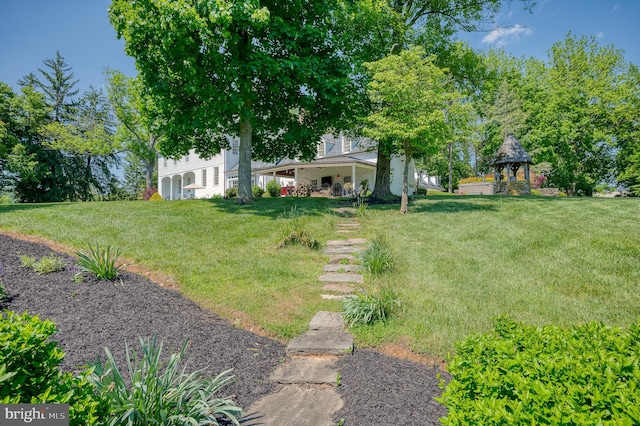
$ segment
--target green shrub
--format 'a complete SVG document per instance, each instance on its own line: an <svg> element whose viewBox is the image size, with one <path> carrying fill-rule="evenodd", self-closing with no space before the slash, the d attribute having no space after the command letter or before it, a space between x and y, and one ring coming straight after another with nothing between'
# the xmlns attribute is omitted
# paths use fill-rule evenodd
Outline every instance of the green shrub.
<svg viewBox="0 0 640 426"><path fill-rule="evenodd" d="M540 196L542 195L540 190L535 189L531 189L530 193L531 193L532 196Z"/></svg>
<svg viewBox="0 0 640 426"><path fill-rule="evenodd" d="M237 197L237 194L238 192L236 187L230 187L225 190L225 197L228 198L233 198Z"/></svg>
<svg viewBox="0 0 640 426"><path fill-rule="evenodd" d="M105 348L107 359L105 365L98 361L94 366L93 380L100 394L107 398L110 404L111 419L107 424L111 426L126 424L131 426L162 425L212 424L217 426L223 418L238 426L242 410L229 397L217 398L216 394L233 379L228 370L213 378L205 377L200 370L187 374L186 367L181 367L188 341L183 346L181 352L172 354L166 363L161 361L162 343L158 344L155 337L147 340L141 338L142 355L139 359L137 354L126 348L128 377L124 377L109 350Z"/></svg>
<svg viewBox="0 0 640 426"><path fill-rule="evenodd" d="M0 196L0 205L9 205L14 204L16 203L16 199L14 194L10 193L1 193Z"/></svg>
<svg viewBox="0 0 640 426"><path fill-rule="evenodd" d="M393 267L393 255L385 238L381 236L378 236L368 243L360 255L360 263L365 270L372 274L377 275L390 271Z"/></svg>
<svg viewBox="0 0 640 426"><path fill-rule="evenodd" d="M111 246L109 246L105 249L101 249L97 243L95 249L91 244L87 245L89 249L88 253L82 252L78 252L74 253L78 256L78 266L84 271L94 274L98 280L104 279L113 280L118 277L121 267L120 265L116 265L117 259L121 253L121 249L115 249Z"/></svg>
<svg viewBox="0 0 640 426"><path fill-rule="evenodd" d="M19 315L7 310L6 315L0 314L0 404L35 403L52 403L69 404L69 425L86 425L101 424L101 419L105 417L108 408L104 400L94 394L94 388L89 379L91 369L75 376L68 372L62 372L57 368L65 355L50 338L56 331L55 324L48 320L41 321L37 316L31 316L26 313Z"/></svg>
<svg viewBox="0 0 640 426"><path fill-rule="evenodd" d="M150 201L158 201L163 200L162 196L157 192L155 192L147 199Z"/></svg>
<svg viewBox="0 0 640 426"><path fill-rule="evenodd" d="M264 189L257 185L253 185L255 186L252 186L252 194L254 198L261 198L263 195L265 191Z"/></svg>
<svg viewBox="0 0 640 426"><path fill-rule="evenodd" d="M270 197L279 197L281 194L281 190L282 188L278 181L274 179L267 182L266 186L266 190Z"/></svg>
<svg viewBox="0 0 640 426"><path fill-rule="evenodd" d="M284 220L281 226L280 232L281 238L276 247L279 248L283 248L287 246L300 244L312 249L318 249L320 245L319 241L311 236L305 228L306 226L306 217L298 212L295 205L287 214L281 214L279 218Z"/></svg>
<svg viewBox="0 0 640 426"><path fill-rule="evenodd" d="M21 256L22 266L33 269L37 273L41 275L55 272L60 271L65 269L66 264L65 259L59 258L52 254L48 256L43 257L38 261L35 260L35 258L28 256Z"/></svg>
<svg viewBox="0 0 640 426"><path fill-rule="evenodd" d="M447 368L452 377L440 400L448 409L448 415L441 421L446 425L479 424L564 424L585 425L608 424L625 425L640 424L640 359L638 351L640 343L640 321L625 331L595 323L564 329L552 325L540 328L523 325L505 317L495 319L494 333L469 337L457 344L457 354Z"/></svg>
<svg viewBox="0 0 640 426"><path fill-rule="evenodd" d="M366 213L366 211L368 207L368 205L366 197L362 196L358 196L357 195L356 200L353 204L353 206L356 211L356 215L360 217L363 217Z"/></svg>
<svg viewBox="0 0 640 426"><path fill-rule="evenodd" d="M342 314L344 319L350 326L359 325L369 325L379 321L386 322L389 317L400 307L397 291L393 287L386 286L375 290L371 293L363 292L346 296L343 300Z"/></svg>

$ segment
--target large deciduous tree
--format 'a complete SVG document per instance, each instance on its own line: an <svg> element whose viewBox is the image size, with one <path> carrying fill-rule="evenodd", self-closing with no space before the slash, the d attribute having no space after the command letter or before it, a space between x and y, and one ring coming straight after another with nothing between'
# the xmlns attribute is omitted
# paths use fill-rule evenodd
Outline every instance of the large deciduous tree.
<svg viewBox="0 0 640 426"><path fill-rule="evenodd" d="M435 63L443 69L448 69L450 74L460 82L474 80L480 64L475 55L461 44L453 42L453 37L458 30L473 31L492 22L492 18L506 2L502 0L359 0L355 2L347 2L347 19L345 25L350 29L345 48L357 60L372 62L415 44L423 45L428 54L435 54ZM383 198L390 195L390 165L392 149L386 143L378 141L376 179L372 197ZM528 0L520 0L524 7L530 9L535 2Z"/></svg>
<svg viewBox="0 0 640 426"><path fill-rule="evenodd" d="M408 212L408 170L412 158L434 154L444 145L452 141L457 129L463 128L468 119L468 114L460 94L455 91L450 77L441 69L435 65L433 57L426 57L424 49L420 47L415 47L365 65L373 75L369 86L369 94L372 104L373 111L366 119L363 130L365 135L385 144L391 154L401 154L405 155L400 213Z"/></svg>
<svg viewBox="0 0 640 426"><path fill-rule="evenodd" d="M160 116L166 123L165 136L159 143L160 152L170 156L184 155L193 147L202 156L212 156L229 146L228 136L239 136L238 198L241 202L251 200L251 157L269 160L284 157L310 158L314 156L319 136L332 127L338 127L348 108L352 81L348 77L351 70L347 57L339 52L335 39L341 35L333 29L337 0L245 1L167 0L114 0L109 12L110 19L118 34L125 39L125 51L135 58L140 75L154 100Z"/></svg>
<svg viewBox="0 0 640 426"><path fill-rule="evenodd" d="M155 169L157 162L157 143L163 137L162 123L158 117L158 113L152 98L145 93L145 89L140 78L130 78L118 71L108 69L107 74L108 84L107 90L110 102L118 123L116 138L129 154L125 158L130 168L140 164L144 169L144 183L146 189L155 187L153 179Z"/></svg>

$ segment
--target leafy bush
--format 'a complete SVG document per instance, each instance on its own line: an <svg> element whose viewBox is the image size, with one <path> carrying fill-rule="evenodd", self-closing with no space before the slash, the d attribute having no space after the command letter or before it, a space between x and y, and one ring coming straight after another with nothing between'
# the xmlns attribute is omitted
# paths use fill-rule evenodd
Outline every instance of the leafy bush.
<svg viewBox="0 0 640 426"><path fill-rule="evenodd" d="M155 192L150 196L148 200L151 201L158 201L163 200L162 196L157 192Z"/></svg>
<svg viewBox="0 0 640 426"><path fill-rule="evenodd" d="M42 275L55 272L60 271L65 269L66 263L64 259L59 258L52 254L48 256L43 257L38 261L35 260L35 258L28 256L21 256L22 266L33 269L38 274Z"/></svg>
<svg viewBox="0 0 640 426"><path fill-rule="evenodd" d="M145 189L142 194L143 201L144 200L150 200L152 196L158 192L157 188L153 187L148 187L150 188L145 188Z"/></svg>
<svg viewBox="0 0 640 426"><path fill-rule="evenodd" d="M291 208L290 213L281 214L279 218L284 220L280 229L281 239L276 246L278 248L283 248L292 245L300 244L312 249L318 249L320 245L319 241L313 238L305 228L306 225L305 216L299 213L296 206Z"/></svg>
<svg viewBox="0 0 640 426"><path fill-rule="evenodd" d="M89 253L79 252L74 253L78 256L78 266L84 271L94 274L98 280L104 279L113 280L118 277L121 267L120 265L116 265L117 259L121 253L121 249L115 249L111 246L109 246L105 249L101 249L97 243L95 248L89 244Z"/></svg>
<svg viewBox="0 0 640 426"><path fill-rule="evenodd" d="M400 305L397 292L393 287L386 286L378 289L371 293L363 292L346 296L343 300L343 305L342 312L345 322L351 326L358 325L369 325L379 321L385 322L395 311Z"/></svg>
<svg viewBox="0 0 640 426"><path fill-rule="evenodd" d="M381 236L378 236L368 243L360 255L360 263L365 270L372 274L377 275L387 272L393 268L393 254L385 238Z"/></svg>
<svg viewBox="0 0 640 426"><path fill-rule="evenodd" d="M282 188L278 181L274 179L267 182L266 187L267 193L268 193L270 197L279 197L281 194L281 190Z"/></svg>
<svg viewBox="0 0 640 426"><path fill-rule="evenodd" d="M9 193L3 192L5 193L0 193L0 205L8 205L17 203L15 195L13 193Z"/></svg>
<svg viewBox="0 0 640 426"><path fill-rule="evenodd" d="M263 195L265 191L264 189L257 185L253 185L255 186L252 186L252 194L254 198L261 198Z"/></svg>
<svg viewBox="0 0 640 426"><path fill-rule="evenodd" d="M366 197L362 196L358 196L357 195L356 200L353 204L353 206L356 211L356 215L360 217L363 217L366 213L366 211L368 207L368 205Z"/></svg>
<svg viewBox="0 0 640 426"><path fill-rule="evenodd" d="M125 424L133 426L160 425L212 424L217 426L220 420L225 419L238 426L242 410L229 397L219 398L214 396L234 378L227 375L231 370L226 371L214 378L207 378L199 370L188 374L185 367L181 367L188 341L183 346L180 352L172 354L166 363L161 361L162 343L157 343L157 337L146 340L141 338L142 355L139 359L137 354L126 348L128 377L124 377L108 348L104 348L107 359L104 366L99 360L94 366L93 380L100 394L106 397L110 404L111 418L107 424L111 426Z"/></svg>
<svg viewBox="0 0 640 426"><path fill-rule="evenodd" d="M540 190L535 189L531 189L530 193L531 193L532 196L540 196L542 195Z"/></svg>
<svg viewBox="0 0 640 426"><path fill-rule="evenodd" d="M640 424L640 359L637 354L640 343L640 321L625 331L595 323L564 329L552 325L540 328L523 325L505 317L495 319L494 333L469 337L457 344L457 354L447 368L453 378L447 386L440 400L448 409L448 415L442 421L445 425L478 424L570 424L580 425L613 424L623 425Z"/></svg>
<svg viewBox="0 0 640 426"><path fill-rule="evenodd" d="M50 338L56 331L55 324L48 320L41 321L37 316L31 316L26 313L19 315L7 310L6 316L0 313L0 404L35 403L52 403L69 404L70 425L86 425L101 424L100 420L107 414L107 406L104 400L94 394L94 388L89 379L91 369L75 376L68 372L61 372L58 367L65 355Z"/></svg>
<svg viewBox="0 0 640 426"><path fill-rule="evenodd" d="M225 190L225 198L233 198L237 197L237 194L238 192L236 187L230 187Z"/></svg>

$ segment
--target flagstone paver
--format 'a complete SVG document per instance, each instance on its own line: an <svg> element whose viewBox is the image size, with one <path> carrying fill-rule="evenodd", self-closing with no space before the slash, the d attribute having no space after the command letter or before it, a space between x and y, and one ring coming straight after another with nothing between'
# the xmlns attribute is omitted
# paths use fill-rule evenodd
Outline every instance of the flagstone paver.
<svg viewBox="0 0 640 426"><path fill-rule="evenodd" d="M357 273L329 272L331 273L326 273L320 276L318 279L323 282L340 283L348 283L363 284L364 280L362 275Z"/></svg>
<svg viewBox="0 0 640 426"><path fill-rule="evenodd" d="M362 248L357 246L334 246L332 247L328 247L324 250L324 254L330 255L347 254L351 254L358 253L362 251Z"/></svg>
<svg viewBox="0 0 640 426"><path fill-rule="evenodd" d="M323 272L344 272L353 273L361 271L361 266L353 264L333 264L329 263L329 264L323 266Z"/></svg>

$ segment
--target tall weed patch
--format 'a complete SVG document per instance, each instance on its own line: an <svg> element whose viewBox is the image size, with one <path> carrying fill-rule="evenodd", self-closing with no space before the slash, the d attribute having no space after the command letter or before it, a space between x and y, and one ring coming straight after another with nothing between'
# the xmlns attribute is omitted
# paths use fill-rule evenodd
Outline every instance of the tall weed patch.
<svg viewBox="0 0 640 426"><path fill-rule="evenodd" d="M494 333L467 337L457 345L457 354L447 368L453 378L446 387L440 400L448 409L448 416L440 420L446 425L489 424L574 424L579 425L614 424L625 425L640 424L640 321L625 331L595 322L566 329L554 326L536 327L523 325L504 316L495 320Z"/></svg>

